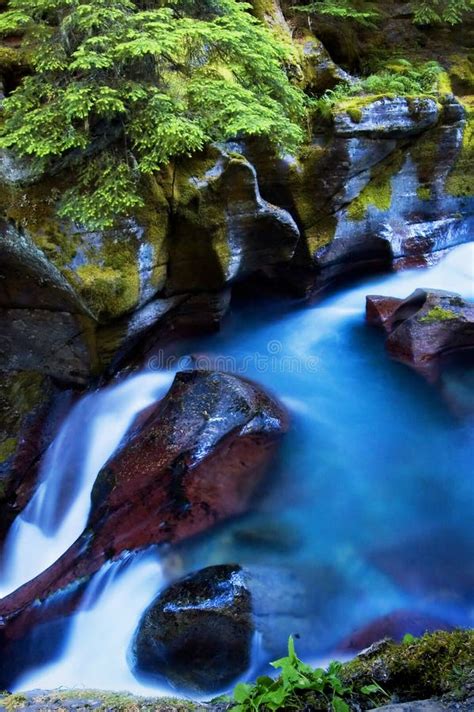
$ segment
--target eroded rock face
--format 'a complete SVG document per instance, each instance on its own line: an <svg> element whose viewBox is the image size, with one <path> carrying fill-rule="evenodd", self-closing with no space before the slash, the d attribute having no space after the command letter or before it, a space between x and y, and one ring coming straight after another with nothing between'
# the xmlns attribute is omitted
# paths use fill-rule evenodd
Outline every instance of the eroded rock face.
<svg viewBox="0 0 474 712"><path fill-rule="evenodd" d="M211 151L204 164L205 168L202 175L196 175L197 164L195 160L180 168L175 189L177 208L173 234L170 244L169 277L166 290L169 294L222 288L259 270L263 271L275 265L289 262L294 254L300 234L297 226L290 213L262 198L255 167L243 156L231 151L230 148Z"/></svg>
<svg viewBox="0 0 474 712"><path fill-rule="evenodd" d="M251 596L244 573L239 565L221 565L202 570L189 576L168 588L160 594L145 612L139 624L130 655L132 666L136 675L160 682L167 680L180 689L209 693L227 689L236 678L244 674L249 667L252 641L254 631Z"/></svg>
<svg viewBox="0 0 474 712"><path fill-rule="evenodd" d="M93 316L65 278L34 244L29 237L3 221L0 225L0 369L7 371L31 371L52 376L64 382L86 384L95 368L96 356L94 336L95 324Z"/></svg>
<svg viewBox="0 0 474 712"><path fill-rule="evenodd" d="M474 348L474 305L456 294L439 290L428 290L418 289L405 300L397 300L375 296L367 296L367 321L373 325L383 326L387 333L386 348L391 357L411 367L430 381L438 380L440 373L441 358L445 355Z"/></svg>
<svg viewBox="0 0 474 712"><path fill-rule="evenodd" d="M115 455L99 473L92 494L92 507L85 532L69 550L48 570L0 602L0 616L4 622L3 636L17 638L33 621L58 615L64 603L59 596L45 608L34 604L34 600L43 600L69 585L81 583L97 571L106 560L118 558L124 550L131 551L155 544L177 542L202 532L220 521L244 511L260 482L287 427L287 417L281 406L256 385L231 375L217 372L191 371L178 374L168 395L136 423Z"/></svg>

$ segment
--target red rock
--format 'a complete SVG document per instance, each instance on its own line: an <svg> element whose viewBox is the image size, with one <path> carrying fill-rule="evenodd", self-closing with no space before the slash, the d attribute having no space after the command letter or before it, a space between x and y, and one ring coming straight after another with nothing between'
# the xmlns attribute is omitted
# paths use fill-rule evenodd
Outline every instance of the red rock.
<svg viewBox="0 0 474 712"><path fill-rule="evenodd" d="M474 348L474 305L454 293L437 290L417 289L413 294L401 302L392 314L393 299L381 297L369 297L367 303L367 318L372 323L382 325L389 334L386 343L387 350L392 358L411 367L431 382L436 382L439 378L443 356Z"/></svg>
<svg viewBox="0 0 474 712"><path fill-rule="evenodd" d="M448 631L453 629L452 625L441 619L420 612L407 610L398 610L381 617L354 632L339 644L336 652L358 652L385 638L390 638L397 642L401 641L405 634L409 633L417 637L421 636L425 633L440 630Z"/></svg>
<svg viewBox="0 0 474 712"><path fill-rule="evenodd" d="M366 320L371 326L383 327L389 334L391 329L391 320L395 312L403 301L402 299L372 295L366 296Z"/></svg>
<svg viewBox="0 0 474 712"><path fill-rule="evenodd" d="M3 638L17 638L35 621L53 618L64 612L64 605L53 595L88 578L98 570L106 560L117 559L122 553L161 543L174 543L204 531L223 519L240 514L246 509L275 451L278 441L287 428L287 415L276 402L256 385L232 375L217 372L189 371L178 374L168 395L158 404L147 420L133 429L120 449L99 473L92 494L92 507L86 530L65 554L47 570L0 602L0 623L4 625ZM49 599L48 606L38 606L38 601Z"/></svg>

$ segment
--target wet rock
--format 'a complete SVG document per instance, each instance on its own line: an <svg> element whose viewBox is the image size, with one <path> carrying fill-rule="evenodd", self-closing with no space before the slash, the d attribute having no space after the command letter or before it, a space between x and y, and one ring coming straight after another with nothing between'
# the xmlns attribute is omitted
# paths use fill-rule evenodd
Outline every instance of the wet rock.
<svg viewBox="0 0 474 712"><path fill-rule="evenodd" d="M240 147L236 146L233 152L230 146L224 150L213 149L205 160L199 162L194 159L181 167L177 180L177 196L178 200L173 237L170 243L169 277L166 288L168 294L222 289L226 285L254 273L291 260L300 235L297 225L289 212L270 203L261 197L256 168L243 156L236 152Z"/></svg>
<svg viewBox="0 0 474 712"><path fill-rule="evenodd" d="M392 316L403 301L402 299L394 298L390 298L374 295L369 295L366 299L366 320L370 325L384 328L387 333L390 333Z"/></svg>
<svg viewBox="0 0 474 712"><path fill-rule="evenodd" d="M71 401L71 392L60 392L50 378L34 372L0 372L0 543L14 518L23 508L29 500L34 488L39 461L42 454L52 440L59 424L67 411Z"/></svg>
<svg viewBox="0 0 474 712"><path fill-rule="evenodd" d="M342 109L335 117L334 125L336 135L345 136L367 136L381 138L400 138L423 132L437 123L439 112L435 99L421 98L410 99L401 97L378 99L366 105L361 106L357 115L350 111L346 112Z"/></svg>
<svg viewBox="0 0 474 712"><path fill-rule="evenodd" d="M32 371L51 376L68 383L85 384L96 367L95 322L88 309L59 271L47 259L28 237L3 221L0 225L0 369L7 371Z"/></svg>
<svg viewBox="0 0 474 712"><path fill-rule="evenodd" d="M227 689L236 678L245 673L250 664L251 647L254 630L251 608L251 595L246 582L246 576L239 565L223 565L205 569L189 576L168 588L159 595L143 615L137 630L131 655L134 673L157 682L166 679L179 689L184 689L196 692L215 692Z"/></svg>
<svg viewBox="0 0 474 712"><path fill-rule="evenodd" d="M178 374L168 395L146 414L127 435L120 448L99 473L92 494L92 508L85 532L53 566L0 602L0 615L4 624L3 635L8 638L21 636L26 628L42 618L53 618L63 613L64 600L52 594L69 586L69 593L99 569L106 560L119 558L122 553L155 544L177 542L204 531L220 521L245 511L270 463L280 439L287 428L287 417L281 406L256 385L231 375L215 372L191 371ZM34 605L34 601L49 598L49 606Z"/></svg>
<svg viewBox="0 0 474 712"><path fill-rule="evenodd" d="M359 652L379 641L388 638L397 642L401 641L406 634L410 634L416 637L420 637L426 633L441 630L449 631L455 628L449 622L436 617L415 611L399 610L379 618L353 633L337 646L337 653Z"/></svg>
<svg viewBox="0 0 474 712"><path fill-rule="evenodd" d="M386 348L391 357L411 367L430 381L435 381L439 378L441 362L443 355L474 348L474 305L456 294L439 290L430 290L418 289L405 300L398 301L391 298L367 297L367 318L370 323L383 326L388 333Z"/></svg>
<svg viewBox="0 0 474 712"><path fill-rule="evenodd" d="M304 88L308 93L319 95L330 89L332 89L340 83L350 81L351 77L335 63L321 41L310 34L300 40L302 47L302 69L304 77Z"/></svg>

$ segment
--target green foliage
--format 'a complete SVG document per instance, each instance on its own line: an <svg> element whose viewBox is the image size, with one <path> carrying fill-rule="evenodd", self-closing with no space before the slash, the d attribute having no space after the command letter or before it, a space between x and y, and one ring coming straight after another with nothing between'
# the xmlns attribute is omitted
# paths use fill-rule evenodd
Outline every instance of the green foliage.
<svg viewBox="0 0 474 712"><path fill-rule="evenodd" d="M414 16L415 23L420 24L447 23L453 25L458 24L463 21L466 14L474 9L474 0L416 0L413 2Z"/></svg>
<svg viewBox="0 0 474 712"><path fill-rule="evenodd" d="M404 645L410 645L416 641L416 637L413 635L409 633L408 633L403 636L402 643Z"/></svg>
<svg viewBox="0 0 474 712"><path fill-rule="evenodd" d="M63 216L94 227L110 227L117 216L130 214L143 203L139 188L142 177L156 171L178 156L189 156L210 142L243 136L267 136L278 149L293 150L302 139L301 122L305 113L304 95L289 82L285 67L292 62L292 47L269 30L249 13L249 4L235 0L208 0L198 3L187 0L158 0L153 3L125 0L10 0L7 11L0 15L0 35L21 31L30 50L34 71L2 105L3 123L0 129L0 147L31 161L35 169L43 172L72 166L78 181L65 196L60 209Z"/></svg>
<svg viewBox="0 0 474 712"><path fill-rule="evenodd" d="M351 20L364 25L370 25L378 18L379 14L372 0L318 0L315 2L310 2L304 5L300 5L293 8L294 10L308 14L332 16L341 20Z"/></svg>
<svg viewBox="0 0 474 712"><path fill-rule="evenodd" d="M234 691L235 706L232 708L233 712L257 712L261 710L276 710L298 705L297 693L306 692L314 692L320 694L326 704L331 706L333 712L350 712L349 706L342 697L351 693L351 688L346 686L340 678L341 664L337 662L332 662L326 670L319 668L315 669L301 661L297 656L295 651L294 640L290 636L288 646L288 656L271 663L274 668L282 670L280 676L276 679L265 676L259 677L254 685L242 683L238 684Z"/></svg>
<svg viewBox="0 0 474 712"><path fill-rule="evenodd" d="M328 15L343 20L351 20L363 24L372 24L379 16L376 4L370 0L318 0L295 7L295 10L308 14L321 15ZM461 23L467 13L474 9L474 0L413 0L412 5L415 24L447 23L453 25Z"/></svg>
<svg viewBox="0 0 474 712"><path fill-rule="evenodd" d="M361 120L363 106L378 96L421 96L426 95L433 96L437 94L439 80L442 74L442 68L436 61L430 61L418 66L405 59L395 59L383 65L378 72L349 83L341 83L335 89L329 90L321 97L312 101L311 105L314 111L327 119L336 111L344 111L350 114L352 119L357 123Z"/></svg>

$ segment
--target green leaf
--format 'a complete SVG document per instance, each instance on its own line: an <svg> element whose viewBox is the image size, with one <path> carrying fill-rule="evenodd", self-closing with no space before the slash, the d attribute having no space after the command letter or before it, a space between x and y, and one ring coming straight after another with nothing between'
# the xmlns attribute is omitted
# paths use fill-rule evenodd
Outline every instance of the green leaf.
<svg viewBox="0 0 474 712"><path fill-rule="evenodd" d="M350 708L349 706L342 698L335 696L332 700L332 706L333 712L350 712Z"/></svg>
<svg viewBox="0 0 474 712"><path fill-rule="evenodd" d="M376 684L372 684L361 687L360 691L362 694L369 695L375 694L380 692L380 687Z"/></svg>
<svg viewBox="0 0 474 712"><path fill-rule="evenodd" d="M239 683L234 687L233 697L236 702L243 703L247 701L250 696L253 689L251 685L243 683Z"/></svg>

